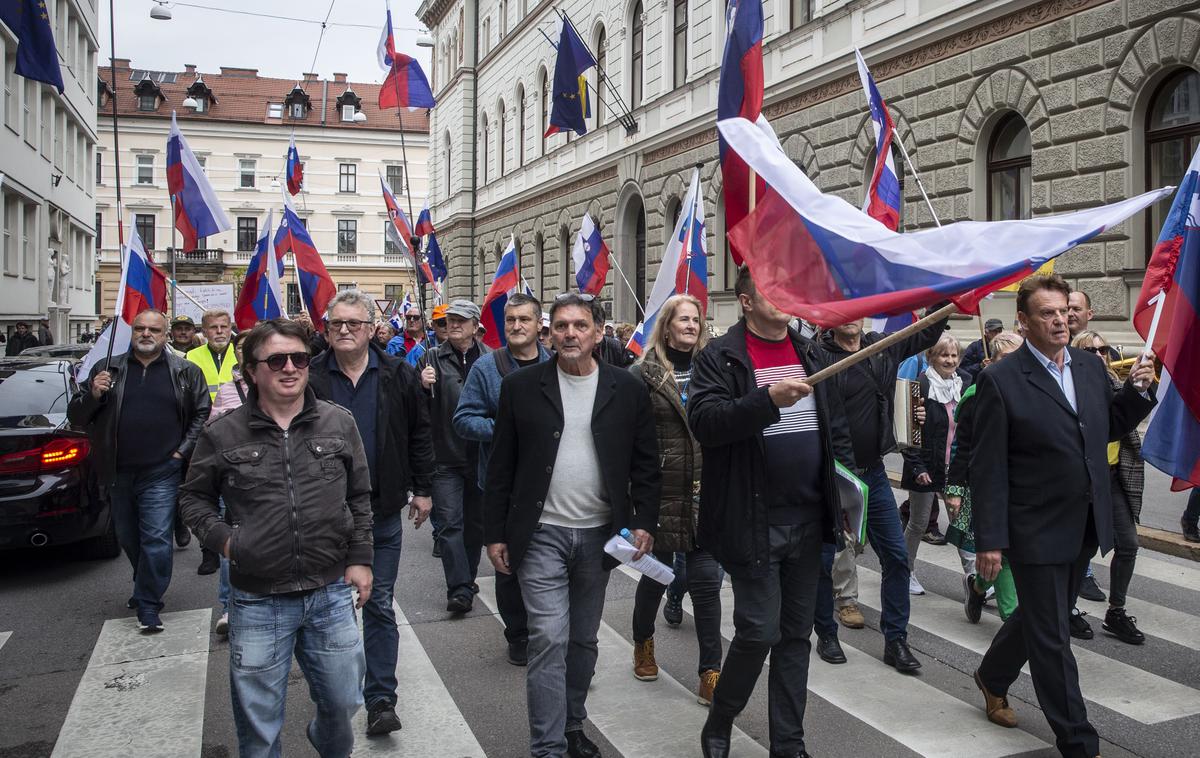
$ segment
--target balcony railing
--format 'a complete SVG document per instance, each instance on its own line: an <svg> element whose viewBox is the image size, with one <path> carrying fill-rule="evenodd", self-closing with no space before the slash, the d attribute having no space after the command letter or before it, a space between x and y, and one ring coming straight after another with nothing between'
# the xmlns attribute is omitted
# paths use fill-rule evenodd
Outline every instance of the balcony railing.
<svg viewBox="0 0 1200 758"><path fill-rule="evenodd" d="M354 263L358 261L358 257L356 253L339 253L337 255L337 262L342 263Z"/></svg>
<svg viewBox="0 0 1200 758"><path fill-rule="evenodd" d="M199 249L187 252L173 248L168 248L167 252L168 260L173 257L176 263L220 263L223 258L224 249Z"/></svg>

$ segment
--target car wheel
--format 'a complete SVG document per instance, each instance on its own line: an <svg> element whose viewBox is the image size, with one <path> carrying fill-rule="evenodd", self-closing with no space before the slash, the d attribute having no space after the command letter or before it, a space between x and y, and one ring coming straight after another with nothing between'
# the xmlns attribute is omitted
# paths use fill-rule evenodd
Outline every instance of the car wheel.
<svg viewBox="0 0 1200 758"><path fill-rule="evenodd" d="M115 531L115 526L110 518L106 531L102 535L85 541L81 546L81 551L84 558L91 560L116 558L120 553L120 546Z"/></svg>

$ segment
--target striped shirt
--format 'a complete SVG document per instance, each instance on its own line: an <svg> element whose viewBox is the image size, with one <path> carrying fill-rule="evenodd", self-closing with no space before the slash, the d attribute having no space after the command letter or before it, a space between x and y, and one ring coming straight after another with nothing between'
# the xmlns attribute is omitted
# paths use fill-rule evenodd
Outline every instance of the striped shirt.
<svg viewBox="0 0 1200 758"><path fill-rule="evenodd" d="M780 419L763 430L768 486L767 496L771 523L781 525L799 524L821 519L823 491L821 483L823 456L818 415L814 395L809 395L788 407L780 409ZM765 340L747 331L747 347L758 387L765 387L786 379L807 379L808 374L790 338L779 341Z"/></svg>

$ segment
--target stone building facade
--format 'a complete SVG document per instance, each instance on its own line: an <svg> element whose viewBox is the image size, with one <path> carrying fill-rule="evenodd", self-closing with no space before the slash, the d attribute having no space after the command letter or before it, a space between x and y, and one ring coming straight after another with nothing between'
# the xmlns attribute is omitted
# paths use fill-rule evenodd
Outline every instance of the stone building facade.
<svg viewBox="0 0 1200 758"><path fill-rule="evenodd" d="M764 1L765 112L790 157L822 188L859 206L873 160L871 126L853 58L853 47L862 48L940 222L1035 216L1094 206L1177 181L1200 140L1200 3L1175 0L1040 0L1033 2L986 2L963 0ZM725 21L715 0L614 0L560 2L600 60L639 128L630 135L609 111L611 92L602 84L599 122L583 138L544 137L546 76L553 77L554 52L542 32L556 38L559 23L548 0L425 0L417 14L435 35L434 87L440 103L431 114L430 195L455 293L482 296L511 234L520 246L522 271L540 296L567 288L569 251L583 211L591 211L639 296L649 290L692 168L699 163L706 202L712 320L721 328L737 317L726 251L714 111ZM1117 342L1136 340L1128 320L1167 202L1060 257L1056 270L1090 295L1102 330ZM903 227L911 231L934 223L909 169L897 155L903 186ZM634 320L630 290L613 275L604 293L617 319ZM1013 318L1012 296L1002 293L984 304L985 314Z"/></svg>

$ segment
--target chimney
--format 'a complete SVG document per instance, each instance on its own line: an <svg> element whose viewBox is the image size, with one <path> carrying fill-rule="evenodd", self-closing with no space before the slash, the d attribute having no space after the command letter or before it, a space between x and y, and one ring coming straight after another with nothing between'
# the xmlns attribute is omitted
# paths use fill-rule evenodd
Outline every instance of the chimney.
<svg viewBox="0 0 1200 758"><path fill-rule="evenodd" d="M347 83L347 73L339 73L335 72L333 75L333 81L336 83Z"/></svg>
<svg viewBox="0 0 1200 758"><path fill-rule="evenodd" d="M114 58L112 62L112 66L117 69L126 69L130 68L130 59L126 58Z"/></svg>
<svg viewBox="0 0 1200 758"><path fill-rule="evenodd" d="M310 81L315 81L319 79L319 74L317 73L307 72L303 74L303 81L307 82Z"/></svg>
<svg viewBox="0 0 1200 758"><path fill-rule="evenodd" d="M196 71L196 64L185 64L185 74L194 75Z"/></svg>
<svg viewBox="0 0 1200 758"><path fill-rule="evenodd" d="M248 78L257 78L258 69L250 68L227 67L223 66L220 68L222 76Z"/></svg>

